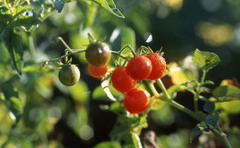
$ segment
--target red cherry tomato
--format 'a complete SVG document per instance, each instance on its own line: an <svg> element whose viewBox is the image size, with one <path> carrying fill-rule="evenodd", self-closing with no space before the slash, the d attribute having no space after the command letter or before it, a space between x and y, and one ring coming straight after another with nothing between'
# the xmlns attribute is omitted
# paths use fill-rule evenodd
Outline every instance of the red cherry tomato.
<svg viewBox="0 0 240 148"><path fill-rule="evenodd" d="M147 78L149 80L154 80L158 79L162 77L166 71L166 62L164 58L157 53L152 53L146 56L146 57L151 60L152 66L152 70L150 74Z"/></svg>
<svg viewBox="0 0 240 148"><path fill-rule="evenodd" d="M126 67L122 66L118 67L114 70L114 71L111 76L111 80L113 87L117 90L121 92L126 92L130 90L135 86L136 82L136 81L129 76L126 71Z"/></svg>
<svg viewBox="0 0 240 148"><path fill-rule="evenodd" d="M100 78L104 76L105 76L106 72L107 74L108 69L108 65L106 65L103 67L97 67L93 66L90 64L88 64L88 71L90 74L92 76L96 78Z"/></svg>
<svg viewBox="0 0 240 148"><path fill-rule="evenodd" d="M131 114L136 114L144 112L148 107L149 103L149 99L146 95L143 90L137 88L133 88L133 89L127 92L124 97L123 102L124 106L128 112L133 113Z"/></svg>
<svg viewBox="0 0 240 148"><path fill-rule="evenodd" d="M152 70L152 64L150 60L146 57L142 56L137 56L135 57L130 61L129 62L127 65L126 70L129 75L134 79L139 81L142 80L146 79L151 72Z"/></svg>

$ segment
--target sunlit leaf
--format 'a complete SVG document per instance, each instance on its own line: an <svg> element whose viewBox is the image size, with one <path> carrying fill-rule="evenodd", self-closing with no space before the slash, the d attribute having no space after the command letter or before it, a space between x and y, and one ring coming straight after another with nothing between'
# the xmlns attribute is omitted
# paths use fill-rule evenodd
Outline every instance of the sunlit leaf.
<svg viewBox="0 0 240 148"><path fill-rule="evenodd" d="M88 99L90 93L87 86L83 81L80 81L71 87L70 88L70 93L74 100L75 100L82 103L86 103L86 102Z"/></svg>
<svg viewBox="0 0 240 148"><path fill-rule="evenodd" d="M124 18L123 14L122 14L118 8L116 6L113 0L92 0L92 1L97 3L98 4L102 7L104 8L111 13L121 18Z"/></svg>
<svg viewBox="0 0 240 148"><path fill-rule="evenodd" d="M102 81L101 86L106 94L110 100L115 101L117 100L113 95L110 90L109 87L110 79L106 79Z"/></svg>
<svg viewBox="0 0 240 148"><path fill-rule="evenodd" d="M208 71L213 68L220 62L220 58L214 53L201 51L197 49L196 49L194 53L193 62L196 64L205 71Z"/></svg>
<svg viewBox="0 0 240 148"><path fill-rule="evenodd" d="M32 27L41 23L41 21L37 18L30 16L22 16L20 17L12 23L12 26L16 27L21 26L26 28L26 31L31 30Z"/></svg>
<svg viewBox="0 0 240 148"><path fill-rule="evenodd" d="M127 27L119 27L115 29L114 30L110 38L111 43L112 41L112 46L113 50L117 50L117 51L127 46L127 45L131 47L134 51L136 47L136 45L135 34L133 30L131 28ZM128 50L126 50L121 53L124 55L126 55L130 53L132 51Z"/></svg>
<svg viewBox="0 0 240 148"><path fill-rule="evenodd" d="M213 96L221 99L221 97L225 97L236 98L240 99L240 89L232 85L223 85L225 86L220 86L214 89L213 92Z"/></svg>

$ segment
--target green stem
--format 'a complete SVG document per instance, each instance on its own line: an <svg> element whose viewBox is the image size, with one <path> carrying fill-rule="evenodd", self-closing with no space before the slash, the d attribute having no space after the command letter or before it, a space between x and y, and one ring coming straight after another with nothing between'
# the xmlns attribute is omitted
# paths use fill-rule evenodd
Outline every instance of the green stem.
<svg viewBox="0 0 240 148"><path fill-rule="evenodd" d="M197 88L196 91L196 93L194 93L194 106L195 112L198 112L199 108L198 110L198 101L201 90L201 88L204 82L206 76L206 72L207 73L204 69L203 72L200 83Z"/></svg>
<svg viewBox="0 0 240 148"><path fill-rule="evenodd" d="M28 35L29 43L29 49L32 60L33 58L34 60L36 56L35 47L33 36L30 34Z"/></svg>
<svg viewBox="0 0 240 148"><path fill-rule="evenodd" d="M126 46L122 48L119 52L120 53L122 53L126 48L130 49L130 50L134 57L136 56L136 54L134 50L132 49L130 45L126 45Z"/></svg>
<svg viewBox="0 0 240 148"><path fill-rule="evenodd" d="M87 51L84 49L80 49L76 51L73 51L60 57L52 59L46 62L51 62L61 60L59 59L63 59L74 54L83 52Z"/></svg>
<svg viewBox="0 0 240 148"><path fill-rule="evenodd" d="M73 52L72 50L63 39L62 37L57 37L57 40L61 41L62 43L70 53Z"/></svg>
<svg viewBox="0 0 240 148"><path fill-rule="evenodd" d="M124 56L120 53L116 51L112 51L110 52L126 60L130 60L128 58Z"/></svg>
<svg viewBox="0 0 240 148"><path fill-rule="evenodd" d="M215 127L212 131L212 133L216 136L218 140L222 142L224 144L225 148L232 148L232 147L228 139L227 140L227 135L221 131L220 127L218 126L217 125L217 130Z"/></svg>
<svg viewBox="0 0 240 148"><path fill-rule="evenodd" d="M172 100L171 96L169 95L164 85L161 80L162 79L157 79L156 82L157 84L160 88L165 96L168 100Z"/></svg>
<svg viewBox="0 0 240 148"><path fill-rule="evenodd" d="M155 90L154 83L153 82L149 82L148 85L154 96L159 96L159 94L156 89Z"/></svg>
<svg viewBox="0 0 240 148"><path fill-rule="evenodd" d="M205 117L197 112L194 112L188 109L182 105L178 103L173 100L172 100L165 87L160 79L156 80L156 81L158 85L161 89L163 92L163 93L167 99L166 100L162 100L168 103L172 106L184 112L192 117L196 120L200 122L203 121L204 118ZM232 148L232 147L230 143L227 138L226 134L222 132L219 126L218 125L216 130L216 128L214 128L211 130L214 135L224 144L225 148ZM201 80L201 84L203 84L205 78L206 72L204 72L204 73ZM211 126L210 124L209 126Z"/></svg>

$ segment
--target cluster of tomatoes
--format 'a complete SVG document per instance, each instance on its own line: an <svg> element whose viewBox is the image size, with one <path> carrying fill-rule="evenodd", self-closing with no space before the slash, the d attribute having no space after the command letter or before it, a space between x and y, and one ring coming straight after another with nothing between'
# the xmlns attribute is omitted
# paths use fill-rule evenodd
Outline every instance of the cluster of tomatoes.
<svg viewBox="0 0 240 148"><path fill-rule="evenodd" d="M164 58L157 53L151 53L146 56L136 56L131 60L130 60L126 66L121 66L116 68L112 74L111 79L112 84L114 88L121 92L125 93L125 95L123 101L124 106L128 112L135 114L144 112L148 107L149 103L149 99L146 95L143 90L136 88L135 89L136 83L136 81L149 80L154 80L158 79L162 77L166 70L166 63Z"/></svg>
<svg viewBox="0 0 240 148"><path fill-rule="evenodd" d="M151 53L145 56L141 55L135 56L124 66L120 66L115 69L111 75L111 82L113 87L120 92L125 93L123 100L123 104L127 111L133 114L143 113L148 107L149 103L149 99L145 93L142 89L136 88L137 81L148 80L155 80L161 78L164 74L166 70L166 64L165 60L162 56L157 53ZM108 64L111 58L111 51L108 45L102 42L97 42L90 44L86 50L85 56L88 62L88 71L90 75L96 78L100 78L105 76L108 71ZM80 72L75 72L77 67L74 65L67 65L60 70L59 75L60 81L64 84L69 86L75 84L79 80L80 76ZM66 67L69 69L71 68L75 69L74 72L68 71L71 73L72 77L65 78L61 80L62 75L61 71ZM65 83L65 80L69 81L69 78L74 83ZM76 74L78 76L76 80L75 78Z"/></svg>

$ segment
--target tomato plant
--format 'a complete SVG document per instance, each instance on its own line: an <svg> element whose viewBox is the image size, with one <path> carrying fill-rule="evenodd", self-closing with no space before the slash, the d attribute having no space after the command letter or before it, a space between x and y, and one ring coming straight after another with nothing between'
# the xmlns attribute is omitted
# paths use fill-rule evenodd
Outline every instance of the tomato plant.
<svg viewBox="0 0 240 148"><path fill-rule="evenodd" d="M127 65L126 69L127 73L134 79L137 80L141 81L139 80L143 80L145 79L149 76L152 71L152 64L150 60L146 57L142 56L137 56L135 57L130 61L129 62Z"/></svg>
<svg viewBox="0 0 240 148"><path fill-rule="evenodd" d="M6 148L17 147L25 148L46 147L54 148L71 147L96 148L135 148L164 147L168 148L205 147L212 145L216 147L234 148L239 146L240 133L239 120L240 111L239 56L239 22L236 18L240 13L239 1L210 1L204 0L195 2L179 0L141 1L133 0L90 0L86 1L66 0L55 0L51 1L39 0L1 0L0 5L0 137L0 147ZM198 46L201 50L193 49Z"/></svg>
<svg viewBox="0 0 240 148"><path fill-rule="evenodd" d="M58 76L61 83L68 86L71 86L75 84L79 81L80 77L80 72L77 66L75 65L70 64L72 65L70 65L66 64L68 65L64 65L59 72L59 75Z"/></svg>
<svg viewBox="0 0 240 148"><path fill-rule="evenodd" d="M122 66L118 67L117 67L114 71L111 76L111 80L113 87L117 90L121 92L126 92L130 90L135 87L136 83L136 81L128 75L126 71L126 67Z"/></svg>
<svg viewBox="0 0 240 148"><path fill-rule="evenodd" d="M124 106L128 112L133 113L131 114L136 114L144 112L147 108L149 104L149 100L145 93L143 92L145 91L135 88L133 88L133 89L127 92L124 97L123 102Z"/></svg>
<svg viewBox="0 0 240 148"><path fill-rule="evenodd" d="M107 65L110 60L111 56L111 52L107 44L106 43L102 43L96 42L97 43L92 43L87 47L85 56L86 56L87 61L92 65L96 67L103 67Z"/></svg>
<svg viewBox="0 0 240 148"><path fill-rule="evenodd" d="M90 64L88 64L88 71L90 74L92 76L96 78L100 78L105 76L108 70L108 65L106 65L103 67L97 67L93 66Z"/></svg>
<svg viewBox="0 0 240 148"><path fill-rule="evenodd" d="M152 64L152 70L150 74L147 78L147 79L151 80L155 80L161 78L164 74L166 70L166 62L164 58L157 53L152 53L148 55L147 54L147 58L149 58Z"/></svg>

